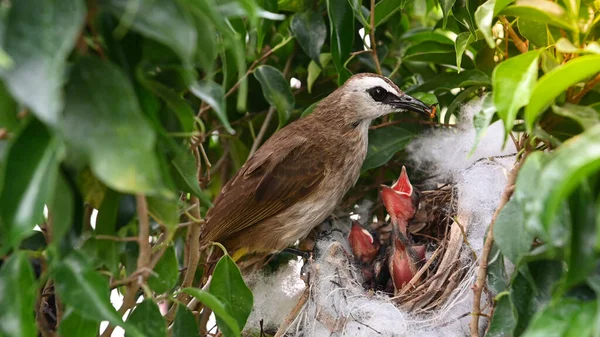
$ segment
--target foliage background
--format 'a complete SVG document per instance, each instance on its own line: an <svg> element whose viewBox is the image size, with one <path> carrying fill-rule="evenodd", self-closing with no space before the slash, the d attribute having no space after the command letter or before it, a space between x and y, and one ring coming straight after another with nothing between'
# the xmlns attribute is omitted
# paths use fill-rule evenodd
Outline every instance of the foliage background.
<svg viewBox="0 0 600 337"><path fill-rule="evenodd" d="M479 138L491 121L502 119L509 131L505 141L514 141L521 154L501 207L487 237L487 255L475 289L481 293L490 274L489 290L497 294L488 336L600 336L598 253L600 249L600 206L598 172L600 165L599 87L600 77L600 1L495 0L368 0L134 0L1 0L0 7L0 253L0 336L97 336L100 321L110 321L105 337L119 324L128 335L165 336L196 336L205 329L207 315L194 316L185 306L192 297L216 313L221 331L227 336L239 335L252 305L252 298L230 258L221 260L209 289L193 289L204 284L198 242L203 216L223 184L273 131L310 112L318 102L353 74L367 71L385 74L407 92L429 103L438 103L441 111L435 121L422 121L404 113L391 116L371 128L369 153L359 183L347 196L342 208L364 198L377 199L377 186L397 178L409 139L427 127L451 127L462 103L484 96L484 109L473 118ZM109 300L109 290L117 288L125 295L123 306L115 311ZM166 317L160 317L157 300L172 305ZM517 265L514 272L506 274L503 257ZM299 80L302 86L290 88L290 78ZM90 217L98 210L94 229ZM134 309L124 322L121 316ZM139 294L146 300L135 304Z"/></svg>

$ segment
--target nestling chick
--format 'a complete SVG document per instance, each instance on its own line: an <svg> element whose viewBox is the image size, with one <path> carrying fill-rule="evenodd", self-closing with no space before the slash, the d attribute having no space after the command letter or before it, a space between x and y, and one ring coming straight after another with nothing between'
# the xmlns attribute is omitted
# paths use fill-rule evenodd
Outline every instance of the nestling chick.
<svg viewBox="0 0 600 337"><path fill-rule="evenodd" d="M236 258L248 253L271 253L283 250L305 236L331 213L347 191L356 183L367 152L369 125L373 119L399 110L410 110L429 116L431 110L429 106L418 100L405 94L389 79L375 74L359 74L350 78L346 83L320 102L311 115L291 123L271 136L223 188L206 217L206 227L201 241L202 245L215 241L222 243Z"/></svg>

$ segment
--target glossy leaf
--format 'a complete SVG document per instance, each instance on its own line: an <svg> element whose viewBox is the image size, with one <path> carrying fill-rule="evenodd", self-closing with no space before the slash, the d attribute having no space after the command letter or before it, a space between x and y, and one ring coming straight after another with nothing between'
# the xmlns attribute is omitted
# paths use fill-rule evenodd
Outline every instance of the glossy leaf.
<svg viewBox="0 0 600 337"><path fill-rule="evenodd" d="M322 67L319 56L327 34L327 30L321 13L317 11L309 10L305 12L296 14L293 16L290 28L302 49L319 67Z"/></svg>
<svg viewBox="0 0 600 337"><path fill-rule="evenodd" d="M492 294L500 294L505 291L506 291L509 284L508 277L506 273L505 262L504 256L495 243L494 244L491 250L488 258L487 279L487 286L491 293Z"/></svg>
<svg viewBox="0 0 600 337"><path fill-rule="evenodd" d="M546 308L536 316L522 336L525 337L541 337L584 336L589 336L593 327L592 322L596 313L596 307L594 301L583 302L579 300L571 299L562 299Z"/></svg>
<svg viewBox="0 0 600 337"><path fill-rule="evenodd" d="M489 337L497 337L512 336L517 322L517 313L512 302L510 295L507 293L503 293L496 297L494 313L486 336Z"/></svg>
<svg viewBox="0 0 600 337"><path fill-rule="evenodd" d="M519 185L522 180L520 176L517 184L516 193L519 197L525 211L526 221L531 222L530 226L549 228L553 222L562 201L581 181L600 168L600 147L596 146L600 141L600 125L596 125L578 136L573 138L566 142L554 152L545 165L539 169L536 180ZM539 158L526 160L533 163Z"/></svg>
<svg viewBox="0 0 600 337"><path fill-rule="evenodd" d="M225 304L221 300L211 293L195 288L185 288L181 291L192 296L212 310L219 322L220 320L219 328L225 337L236 336L240 336L240 329L236 319L229 311ZM227 328L223 329L224 325Z"/></svg>
<svg viewBox="0 0 600 337"><path fill-rule="evenodd" d="M446 29L447 21L447 20L450 15L451 10L456 0L441 0L440 2L440 6L442 10L443 14L443 22L442 27Z"/></svg>
<svg viewBox="0 0 600 337"><path fill-rule="evenodd" d="M200 188L197 176L197 168L195 159L191 152L186 149L176 148L176 154L171 163L172 174L178 187L183 190L192 193L197 197L208 207L212 207L212 202Z"/></svg>
<svg viewBox="0 0 600 337"><path fill-rule="evenodd" d="M166 227L170 233L175 231L179 222L179 205L176 199L168 199L157 197L147 197L148 206L148 210L150 215L160 224Z"/></svg>
<svg viewBox="0 0 600 337"><path fill-rule="evenodd" d="M310 62L308 68L307 87L309 93L312 93L312 88L314 83L321 73L323 68L328 64L331 59L331 53L324 53L320 55L319 54L319 58L321 66L313 61Z"/></svg>
<svg viewBox="0 0 600 337"><path fill-rule="evenodd" d="M56 243L60 242L64 235L68 232L72 225L73 221L74 200L72 190L63 175L58 175L55 188L54 194L51 201L48 205L48 210L51 217L51 240Z"/></svg>
<svg viewBox="0 0 600 337"><path fill-rule="evenodd" d="M330 47L332 55L332 59L338 73L338 85L342 85L352 74L346 69L344 65L350 54L354 40L354 17L352 9L347 0L326 0L327 8L330 24Z"/></svg>
<svg viewBox="0 0 600 337"><path fill-rule="evenodd" d="M130 28L149 38L157 41L171 48L181 59L186 64L190 64L196 50L197 36L196 28L194 22L187 11L179 5L178 1L162 0L138 0L134 8L128 0L111 0L105 3L108 9L120 19L120 24L117 29L117 34L123 34Z"/></svg>
<svg viewBox="0 0 600 337"><path fill-rule="evenodd" d="M520 108L528 104L537 79L538 67L539 51L532 51L509 59L499 64L495 69L492 76L494 102L499 117L503 119L506 131L512 130L515 119Z"/></svg>
<svg viewBox="0 0 600 337"><path fill-rule="evenodd" d="M155 293L162 294L171 290L176 284L179 277L179 269L174 247L168 247L165 252L154 268L153 272L148 279L148 284Z"/></svg>
<svg viewBox="0 0 600 337"><path fill-rule="evenodd" d="M369 132L368 152L362 167L360 171L364 171L381 166L390 160L394 154L404 149L409 143L413 137L414 133L406 129L399 127L384 127Z"/></svg>
<svg viewBox="0 0 600 337"><path fill-rule="evenodd" d="M253 294L246 285L238 268L229 255L226 255L218 261L214 271L212 280L209 288L209 292L221 301L224 305L227 311L235 320L240 330L244 327L253 307ZM230 336L235 334L234 330L230 330L230 324L224 321L217 316L217 324L225 336Z"/></svg>
<svg viewBox="0 0 600 337"><path fill-rule="evenodd" d="M4 84L0 80L0 126L5 129L9 131L14 131L18 128L20 124L18 118L17 119L18 107L17 102L15 101L7 90Z"/></svg>
<svg viewBox="0 0 600 337"><path fill-rule="evenodd" d="M508 6L501 11L501 14L509 16L525 17L528 19L553 25L562 28L575 31L578 27L570 21L567 13L562 6L552 1L546 0L520 0L514 5Z"/></svg>
<svg viewBox="0 0 600 337"><path fill-rule="evenodd" d="M398 11L402 9L406 5L406 0L382 0L377 2L375 8L375 15L374 19L375 27L377 27L384 23L392 16ZM370 18L367 18L367 19L370 24Z"/></svg>
<svg viewBox="0 0 600 337"><path fill-rule="evenodd" d="M167 328L165 320L164 320L156 303L151 299L146 299L137 305L127 320L128 323L136 326L143 335L147 337L163 337L167 336ZM130 334L126 332L125 336L130 336Z"/></svg>
<svg viewBox="0 0 600 337"><path fill-rule="evenodd" d="M407 61L432 62L440 64L452 65L456 65L456 52L454 46L430 41L426 41L407 48L403 61ZM471 59L463 55L460 63L467 67L473 67L473 63Z"/></svg>
<svg viewBox="0 0 600 337"><path fill-rule="evenodd" d="M525 16L519 18L517 22L519 31L520 34L526 38L529 42L538 47L543 47L549 44L548 37L548 27L546 23L537 21L531 20Z"/></svg>
<svg viewBox="0 0 600 337"><path fill-rule="evenodd" d="M584 130L596 125L600 122L598 112L590 107L567 103L562 106L553 105L552 109L555 114L566 117L572 119L578 123Z"/></svg>
<svg viewBox="0 0 600 337"><path fill-rule="evenodd" d="M2 229L2 242L8 246L6 248L14 247L25 237L31 234L34 226L43 221L43 210L44 204L50 201L53 195L58 172L59 161L61 156L61 145L57 139L51 135L44 125L35 120L30 122L20 134L8 151L5 170L5 178L0 198L0 213Z"/></svg>
<svg viewBox="0 0 600 337"><path fill-rule="evenodd" d="M478 7L474 15L475 21L479 29L483 35L488 44L489 48L495 48L495 42L492 35L492 29L491 31L494 15L494 9L496 5L496 0L489 0L479 7Z"/></svg>
<svg viewBox="0 0 600 337"><path fill-rule="evenodd" d="M175 319L173 323L172 332L172 337L199 337L199 331L197 323L195 318L191 311L188 310L185 305L179 304L177 306L177 310Z"/></svg>
<svg viewBox="0 0 600 337"><path fill-rule="evenodd" d="M428 81L424 82L424 83L406 90L407 93L420 92L426 92L432 90L437 94L452 90L452 89L476 85L491 86L490 78L483 72L478 70L466 70L468 71L463 71L458 74L454 73L450 73L438 75Z"/></svg>
<svg viewBox="0 0 600 337"><path fill-rule="evenodd" d="M124 199L119 194L112 190L107 190L101 204L98 207L98 213L96 219L96 223L95 234L100 235L107 235L111 236L115 234L117 230L117 222L120 202ZM97 240L96 246L97 250L97 257L114 275L118 275L119 250L118 252L119 243L112 240Z"/></svg>
<svg viewBox="0 0 600 337"><path fill-rule="evenodd" d="M0 319L3 323L0 326L0 335L8 337L37 337L37 331L35 321L34 307L36 300L36 284L33 271L26 253L16 252L4 261L0 269L0 308Z"/></svg>
<svg viewBox="0 0 600 337"><path fill-rule="evenodd" d="M585 281L589 274L594 270L596 263L594 249L597 244L596 239L596 226L595 221L598 210L595 202L593 193L588 182L584 181L570 196L568 201L569 207L570 223L571 231L570 246L567 250L567 255L566 260L569 265L566 277L566 286L568 287L577 285Z"/></svg>
<svg viewBox="0 0 600 337"><path fill-rule="evenodd" d="M536 120L552 103L556 97L573 85L583 80L600 72L600 55L587 55L576 58L562 66L557 68L541 77L532 92L529 105L525 108L525 120L528 131L531 131Z"/></svg>
<svg viewBox="0 0 600 337"><path fill-rule="evenodd" d="M193 129L194 118L195 114L187 102L183 97L167 87L167 86L157 81L146 78L142 78L141 81L146 87L167 103L168 107L175 113L179 121L184 132L191 132Z"/></svg>
<svg viewBox="0 0 600 337"><path fill-rule="evenodd" d="M290 117L294 107L294 97L291 92L290 85L281 72L277 69L271 66L264 65L256 68L254 72L254 76L260 83L265 98L270 105L276 108L279 118L279 128L285 125Z"/></svg>
<svg viewBox="0 0 600 337"><path fill-rule="evenodd" d="M66 59L74 46L78 35L84 22L85 14L85 5L83 1L75 0L51 0L40 2L33 0L22 0L13 3L5 22L3 43L1 45L12 61L12 67L6 69L0 68L0 74L12 95L19 101L29 107L38 118L54 127L59 124L60 114L63 107L63 97L62 88L66 66Z"/></svg>
<svg viewBox="0 0 600 337"><path fill-rule="evenodd" d="M225 95L222 87L210 80L201 80L203 81L198 81L190 86L190 89L193 94L211 107L227 131L231 134L235 133L229 122L226 109Z"/></svg>
<svg viewBox="0 0 600 337"><path fill-rule="evenodd" d="M65 337L94 337L98 336L100 322L96 320L92 320L84 318L71 308L68 308L65 312L60 322L59 328L59 332L60 336Z"/></svg>
<svg viewBox="0 0 600 337"><path fill-rule="evenodd" d="M206 73L212 72L213 64L217 57L219 47L217 43L218 36L214 24L210 20L207 13L195 12L193 16L196 24L196 30L203 33L197 34L197 47L195 59Z"/></svg>
<svg viewBox="0 0 600 337"><path fill-rule="evenodd" d="M74 252L59 262L52 271L52 275L55 281L55 288L60 298L66 305L70 306L80 315L84 318L95 321L107 320L114 325L124 326L127 332L134 336L144 336L137 329L129 325L124 324L120 316L112 305L109 298L108 283L107 279L94 270L81 253Z"/></svg>
<svg viewBox="0 0 600 337"><path fill-rule="evenodd" d="M517 265L521 256L528 252L531 248L534 237L535 236L526 230L525 225L523 211L515 198L511 198L507 204L502 209L497 218L494 228L494 234L495 242L503 253L513 264Z"/></svg>
<svg viewBox="0 0 600 337"><path fill-rule="evenodd" d="M96 177L106 185L118 191L128 193L143 193L171 195L171 192L164 189L154 148L156 137L149 123L142 114L136 96L127 78L113 65L95 58L82 58L75 66L71 73L71 78L67 88L67 95L64 120L62 129L69 146L87 158Z"/></svg>

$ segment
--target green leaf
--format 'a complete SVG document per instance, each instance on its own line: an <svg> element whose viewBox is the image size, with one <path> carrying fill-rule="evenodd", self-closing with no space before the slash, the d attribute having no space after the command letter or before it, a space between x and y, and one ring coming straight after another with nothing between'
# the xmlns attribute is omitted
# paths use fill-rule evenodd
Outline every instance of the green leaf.
<svg viewBox="0 0 600 337"><path fill-rule="evenodd" d="M364 171L381 166L390 160L395 153L404 149L411 140L415 133L403 128L394 126L381 128L375 130L369 131L369 136L368 151L361 170Z"/></svg>
<svg viewBox="0 0 600 337"><path fill-rule="evenodd" d="M487 43L490 48L495 48L495 42L493 37L491 28L493 23L494 13L494 9L496 5L496 0L487 0L483 5L479 6L475 12L474 17L476 23L479 30L483 35Z"/></svg>
<svg viewBox="0 0 600 337"><path fill-rule="evenodd" d="M550 228L563 200L586 177L596 173L600 166L600 147L596 145L600 143L600 125L596 125L578 136L570 139L552 153L548 161L540 169L532 169L529 178L522 178L520 173L515 192L524 208L526 220L532 228ZM539 167L540 155L534 156L533 160L531 155L526 162L526 166ZM531 181L531 177L538 178ZM527 163L532 160L532 164Z"/></svg>
<svg viewBox="0 0 600 337"><path fill-rule="evenodd" d="M442 10L443 14L443 21L442 28L446 28L448 18L456 0L440 0L440 6Z"/></svg>
<svg viewBox="0 0 600 337"><path fill-rule="evenodd" d="M34 307L37 295L36 284L33 271L25 253L19 252L15 252L3 263L0 269L0 308L0 319L3 323L0 326L0 335L8 337L37 337L37 331L35 322Z"/></svg>
<svg viewBox="0 0 600 337"><path fill-rule="evenodd" d="M54 127L58 125L63 104L62 86L64 82L64 76L66 65L66 59L74 46L83 24L86 13L84 2L79 0L49 0L41 2L33 0L21 0L13 2L5 22L4 39L1 47L13 61L12 67L8 69L0 68L0 74L12 95L19 101L29 107L38 118Z"/></svg>
<svg viewBox="0 0 600 337"><path fill-rule="evenodd" d="M323 68L328 64L331 59L331 53L324 53L320 55L319 54L320 66L313 61L310 62L308 68L308 75L307 80L308 92L312 94L312 87L314 83L321 73Z"/></svg>
<svg viewBox="0 0 600 337"><path fill-rule="evenodd" d="M96 222L95 234L100 235L105 235L114 236L117 230L116 223L118 218L119 204L122 198L117 192L109 189L106 192L101 204L98 208L98 212ZM97 240L96 247L96 253L100 261L112 272L114 276L118 276L119 253L118 251L119 243L112 240Z"/></svg>
<svg viewBox="0 0 600 337"><path fill-rule="evenodd" d="M89 320L98 321L107 320L113 325L117 325L125 328L126 332L134 336L144 337L144 335L133 326L123 322L121 317L111 304L109 297L109 285L107 279L94 270L92 266L86 259L82 253L75 251L58 262L51 271L51 275L55 282L55 288L61 300L67 305L71 307L80 315L84 318Z"/></svg>
<svg viewBox="0 0 600 337"><path fill-rule="evenodd" d="M211 107L227 131L231 134L236 134L229 122L227 114L225 95L222 87L210 80L202 80L196 82L190 86L190 89L193 94Z"/></svg>
<svg viewBox="0 0 600 337"><path fill-rule="evenodd" d="M59 328L59 332L60 336L65 337L94 337L98 336L100 322L98 321L87 319L78 314L76 311L69 307L65 312L60 322Z"/></svg>
<svg viewBox="0 0 600 337"><path fill-rule="evenodd" d="M597 211L594 196L587 181L584 181L570 196L568 201L569 205L570 223L571 228L570 249L567 249L566 260L569 266L566 277L566 282L565 287L570 287L584 282L588 276L594 269L597 263L594 250L596 244L596 223L595 225Z"/></svg>
<svg viewBox="0 0 600 337"><path fill-rule="evenodd" d="M217 58L219 45L217 44L218 36L215 27L216 25L211 22L206 14L206 13L195 12L194 17L196 25L196 30L202 32L201 34L197 34L197 47L195 60L206 73L210 73L212 71L214 62Z"/></svg>
<svg viewBox="0 0 600 337"><path fill-rule="evenodd" d="M62 147L58 140L52 136L43 124L36 120L32 120L23 130L7 152L4 184L0 197L0 214L2 229L2 241L8 246L5 248L15 247L25 237L31 234L34 226L43 221L43 208L45 203L49 202L53 194L57 177Z"/></svg>
<svg viewBox="0 0 600 337"><path fill-rule="evenodd" d="M240 329L236 319L230 314L227 307L222 301L212 294L206 291L194 288L185 288L181 291L194 297L213 311L219 322L220 320L219 328L225 337L240 336ZM223 329L223 322L227 325L227 329Z"/></svg>
<svg viewBox="0 0 600 337"><path fill-rule="evenodd" d="M458 73L446 73L438 75L420 85L412 87L406 90L406 93L421 92L425 92L433 90L436 94L440 94L456 88L466 87L475 85L482 86L490 86L491 84L488 75L481 71L472 69L474 70L469 70Z"/></svg>
<svg viewBox="0 0 600 337"><path fill-rule="evenodd" d="M120 19L120 23L116 30L116 35L123 35L130 28L147 37L163 44L171 48L181 59L185 65L190 65L196 51L197 35L195 24L188 12L181 7L177 1L165 0L137 0L134 2L126 0L110 0L104 3L106 7Z"/></svg>
<svg viewBox="0 0 600 337"><path fill-rule="evenodd" d="M492 294L498 294L506 290L508 285L508 279L505 268L505 263L504 256L495 243L492 247L488 260L487 277L487 286Z"/></svg>
<svg viewBox="0 0 600 337"><path fill-rule="evenodd" d="M511 131L519 109L529 103L531 95L537 79L538 67L539 51L532 51L509 59L499 64L495 69L492 76L494 102L499 117L504 120L506 133Z"/></svg>
<svg viewBox="0 0 600 337"><path fill-rule="evenodd" d="M285 126L294 108L295 101L288 82L280 71L272 66L263 65L256 68L254 72L255 78L259 81L265 98L269 104L277 109L279 120L279 127Z"/></svg>
<svg viewBox="0 0 600 337"><path fill-rule="evenodd" d="M406 1L404 0L382 0L376 3L375 10L375 15L374 19L375 27L377 27L384 23L393 15L398 11L405 7ZM370 18L367 19L369 23L370 22Z"/></svg>
<svg viewBox="0 0 600 337"><path fill-rule="evenodd" d="M465 32L458 34L455 41L456 59L456 64L459 72L460 72L463 55L470 44L481 39L483 35L478 30L476 35L474 35L470 32Z"/></svg>
<svg viewBox="0 0 600 337"><path fill-rule="evenodd" d="M528 19L525 17L519 17L517 22L519 31L519 33L527 39L531 43L537 47L541 48L546 46L550 44L548 40L548 25L544 22L540 22Z"/></svg>
<svg viewBox="0 0 600 337"><path fill-rule="evenodd" d="M525 120L528 132L531 132L534 124L539 115L545 111L552 103L556 97L571 86L588 78L600 72L600 55L586 55L577 58L555 69L541 77L532 92L530 101L525 110Z"/></svg>
<svg viewBox="0 0 600 337"><path fill-rule="evenodd" d="M475 140L473 144L472 150L470 151L469 156L473 154L477 148L479 144L491 122L496 111L496 108L493 102L493 97L491 93L487 92L483 98L482 103L482 107L480 111L476 112L473 118L473 124L475 131Z"/></svg>
<svg viewBox="0 0 600 337"><path fill-rule="evenodd" d="M51 217L51 240L55 243L59 243L72 226L73 221L74 199L73 194L69 185L65 178L61 175L58 175L58 177L53 197L48 206L49 213Z"/></svg>
<svg viewBox="0 0 600 337"><path fill-rule="evenodd" d="M498 216L493 229L495 242L504 255L514 264L517 265L521 256L530 251L534 237L535 236L526 230L525 225L523 211L515 198L511 198L507 204L502 209Z"/></svg>
<svg viewBox="0 0 600 337"><path fill-rule="evenodd" d="M572 119L578 123L584 130L596 125L600 122L600 119L596 110L590 107L567 103L562 106L553 105L552 109L555 114L566 117Z"/></svg>
<svg viewBox="0 0 600 337"><path fill-rule="evenodd" d="M143 75L137 77L142 84L163 100L167 105L176 115L184 132L190 132L193 130L194 118L195 114L186 100L179 94L160 82L152 80Z"/></svg>
<svg viewBox="0 0 600 337"><path fill-rule="evenodd" d="M154 268L153 272L147 281L152 290L157 294L163 294L171 290L177 283L179 276L179 269L174 247L168 247L165 252Z"/></svg>
<svg viewBox="0 0 600 337"><path fill-rule="evenodd" d="M144 336L149 337L163 337L167 336L167 328L165 320L164 320L156 303L151 299L146 299L137 305L127 320L128 323L135 325ZM126 336L131 335L126 332Z"/></svg>
<svg viewBox="0 0 600 337"><path fill-rule="evenodd" d="M560 299L536 315L522 336L525 337L551 337L574 336L590 336L593 326L593 322L596 312L596 303L592 301L585 302L574 299Z"/></svg>
<svg viewBox="0 0 600 337"><path fill-rule="evenodd" d="M296 37L299 44L305 53L320 67L323 65L321 65L319 56L327 34L327 30L320 11L309 10L305 12L295 14L292 18L290 28L292 32Z"/></svg>
<svg viewBox="0 0 600 337"><path fill-rule="evenodd" d="M316 101L307 108L302 112L301 117L302 118L312 113L317 106L320 102L321 101Z"/></svg>
<svg viewBox="0 0 600 337"><path fill-rule="evenodd" d="M439 64L454 65L456 64L456 52L454 46L449 44L443 44L432 41L427 41L411 46L406 50L403 61L408 61L431 62ZM471 59L463 55L461 63L464 63L469 68L473 67L473 63Z"/></svg>
<svg viewBox="0 0 600 337"><path fill-rule="evenodd" d="M156 137L150 124L143 115L132 87L127 78L112 64L91 57L81 59L72 70L70 82L67 86L67 95L64 120L62 130L69 145L88 159L92 170L98 179L108 186L120 192L173 195L163 187L158 161L154 150Z"/></svg>
<svg viewBox="0 0 600 337"><path fill-rule="evenodd" d="M510 297L508 293L501 293L495 300L496 302L493 316L486 337L497 337L512 336L517 322L517 314Z"/></svg>
<svg viewBox="0 0 600 337"><path fill-rule="evenodd" d="M212 207L212 202L200 188L197 176L197 168L195 159L190 150L177 147L176 150L176 154L174 158L171 162L172 167L172 175L178 188L191 193L197 197L208 207Z"/></svg>
<svg viewBox="0 0 600 337"><path fill-rule="evenodd" d="M156 221L158 223L165 226L171 234L176 230L179 222L179 207L178 200L174 198L173 199L169 199L158 197L147 197L148 206L148 210L150 214Z"/></svg>
<svg viewBox="0 0 600 337"><path fill-rule="evenodd" d="M8 92L4 84L0 80L0 126L8 131L15 131L19 127L20 123L17 117L18 109L18 105L12 97Z"/></svg>
<svg viewBox="0 0 600 337"><path fill-rule="evenodd" d="M339 75L338 80L338 85L342 85L351 75L350 71L343 66L350 55L354 41L354 17L352 9L347 0L326 0L327 8L330 24L330 46L333 62Z"/></svg>
<svg viewBox="0 0 600 337"><path fill-rule="evenodd" d="M244 327L253 307L253 297L252 293L245 283L238 268L229 255L225 255L217 262L209 288L209 292L223 303L227 311L235 320L240 330ZM229 323L225 322L217 316L217 324L225 336L229 336L236 335L234 331L230 329Z"/></svg>
<svg viewBox="0 0 600 337"><path fill-rule="evenodd" d="M509 16L522 17L532 20L545 23L573 31L578 31L577 25L572 23L563 7L553 1L545 0L520 0L514 5L504 8L501 12L501 14Z"/></svg>
<svg viewBox="0 0 600 337"><path fill-rule="evenodd" d="M179 304L177 306L177 310L175 319L173 323L172 333L172 337L199 337L199 331L197 323L195 318L191 311L188 310L185 305Z"/></svg>

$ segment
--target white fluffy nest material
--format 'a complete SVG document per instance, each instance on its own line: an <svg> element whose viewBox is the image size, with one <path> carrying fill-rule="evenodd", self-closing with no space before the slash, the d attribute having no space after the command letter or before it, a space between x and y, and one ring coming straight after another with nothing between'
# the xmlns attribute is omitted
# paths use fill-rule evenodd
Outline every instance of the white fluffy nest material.
<svg viewBox="0 0 600 337"><path fill-rule="evenodd" d="M266 278L254 280L255 307L247 326L254 331L262 319L266 328L279 328L278 335L297 336L467 336L473 294L471 289L477 268L476 258L481 254L485 232L505 186L507 174L514 162L515 149L509 142L503 150L504 129L499 122L491 126L474 154L469 157L475 137L475 132L472 127L472 115L480 109L480 103L474 103L463 107L463 117L458 128L431 131L414 141L409 148L410 158L414 164L453 183L457 192L457 218L451 222L446 242L432 252L428 252L428 263L419 271L431 273L420 282L416 281L404 288L393 298L380 294L366 292L362 286L359 274L351 262L345 234L334 235L333 240L317 242L317 247L320 254L311 266L310 279L306 289L298 278L292 287L288 281L287 291L280 291L276 282L282 280L283 271L274 276L275 282ZM298 263L291 261L289 271L298 277ZM349 219L345 225L349 229ZM292 315L284 316L291 311Z"/></svg>

